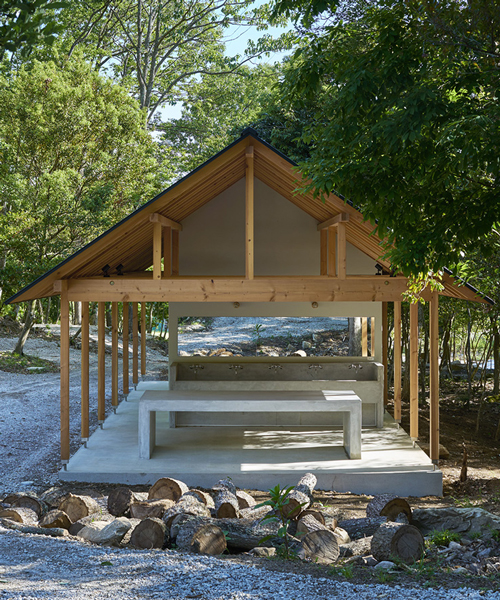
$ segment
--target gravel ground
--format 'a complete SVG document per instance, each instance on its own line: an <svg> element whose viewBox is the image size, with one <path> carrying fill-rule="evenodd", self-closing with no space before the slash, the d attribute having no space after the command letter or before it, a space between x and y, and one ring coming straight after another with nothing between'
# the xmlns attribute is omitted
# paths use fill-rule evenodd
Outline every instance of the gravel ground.
<svg viewBox="0 0 500 600"><path fill-rule="evenodd" d="M204 600L328 600L332 598L366 600L381 598L388 600L439 600L500 599L500 593L461 589L452 590L426 589L415 587L353 584L331 580L325 577L264 571L256 566L239 563L226 559L178 553L174 551L139 551L96 547L71 540L55 539L38 536L28 536L4 530L0 526L0 598L9 600L60 599L82 600L159 598L173 600L193 598Z"/></svg>

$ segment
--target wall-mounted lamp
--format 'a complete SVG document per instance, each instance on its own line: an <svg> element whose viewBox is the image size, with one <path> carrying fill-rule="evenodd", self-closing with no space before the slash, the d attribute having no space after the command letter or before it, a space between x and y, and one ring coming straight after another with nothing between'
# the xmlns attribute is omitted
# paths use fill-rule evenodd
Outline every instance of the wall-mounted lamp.
<svg viewBox="0 0 500 600"><path fill-rule="evenodd" d="M234 308L236 309L240 307L240 303L238 302L234 302L233 305Z"/></svg>
<svg viewBox="0 0 500 600"><path fill-rule="evenodd" d="M102 269L104 278L105 277L110 277L109 273L110 267L109 263L108 265L107 263Z"/></svg>
<svg viewBox="0 0 500 600"><path fill-rule="evenodd" d="M319 306L318 302L312 302L311 306L315 309L319 307Z"/></svg>
<svg viewBox="0 0 500 600"><path fill-rule="evenodd" d="M123 268L124 268L123 264L120 263L116 268L116 274L119 276L123 276Z"/></svg>

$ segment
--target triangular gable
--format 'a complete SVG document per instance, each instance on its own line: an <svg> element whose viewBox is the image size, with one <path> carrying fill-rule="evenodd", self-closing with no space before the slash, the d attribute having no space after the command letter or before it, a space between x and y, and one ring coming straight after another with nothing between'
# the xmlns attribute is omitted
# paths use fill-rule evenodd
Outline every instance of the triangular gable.
<svg viewBox="0 0 500 600"><path fill-rule="evenodd" d="M254 130L248 129L242 133L241 137L198 168L162 192L77 252L9 299L8 303L55 295L54 284L57 280L102 276L102 269L105 264L115 266L121 264L125 273L137 273L145 270L152 265L153 231L153 220L158 215L181 225L183 220L219 195L245 176L245 153L248 146L254 146L254 176L322 224L343 213L349 216L345 225L347 241L387 269L390 265L379 258L381 253L380 239L373 233L373 226L364 221L360 212L340 198L332 194L327 199L315 198L312 193L302 194L295 192L303 183L295 163L258 137ZM459 298L478 300L477 291L470 287L457 287L450 274L445 274L445 294Z"/></svg>

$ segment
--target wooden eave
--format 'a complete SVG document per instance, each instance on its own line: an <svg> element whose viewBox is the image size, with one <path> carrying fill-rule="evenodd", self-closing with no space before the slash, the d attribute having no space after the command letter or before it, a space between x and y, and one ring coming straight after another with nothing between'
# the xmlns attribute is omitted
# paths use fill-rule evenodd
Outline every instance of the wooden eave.
<svg viewBox="0 0 500 600"><path fill-rule="evenodd" d="M79 280L102 278L104 265L110 265L110 274L117 281L123 278L115 276L117 265L122 264L126 279L134 278L144 280L144 271L152 265L154 215L158 215L179 224L190 215L240 180L244 178L246 165L245 154L247 146L254 146L254 176L322 224L345 212L349 219L344 223L347 241L388 270L390 266L388 262L380 259L381 241L373 232L373 225L364 221L360 212L333 193L325 200L311 194L296 193L297 189L305 185L295 164L259 138L252 130L246 130L239 139L197 169L139 208L116 225L9 299L7 303L24 301L58 294L56 282L60 280ZM456 285L456 281L449 275L445 273L443 294L457 298L485 302L473 288ZM329 299L342 297L336 286L336 291ZM163 297L163 291L155 293L155 297ZM180 281L185 280L182 276L174 278ZM365 295L370 296L371 287Z"/></svg>

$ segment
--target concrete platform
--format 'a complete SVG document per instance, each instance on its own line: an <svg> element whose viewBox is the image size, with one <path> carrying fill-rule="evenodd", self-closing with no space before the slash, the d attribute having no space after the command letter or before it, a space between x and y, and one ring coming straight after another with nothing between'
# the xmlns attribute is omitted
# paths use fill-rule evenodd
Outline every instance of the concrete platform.
<svg viewBox="0 0 500 600"><path fill-rule="evenodd" d="M98 429L91 437L87 448L81 447L70 460L66 470L60 470L60 478L67 481L151 484L163 475L183 480L190 486L211 487L218 479L230 476L238 487L266 490L278 484L282 486L293 485L305 472L314 472L318 479L318 489L370 494L394 493L406 496L442 495L442 473L434 468L428 456L418 447L413 446L407 434L386 413L383 429L362 428L362 460L349 460L342 446L342 429L291 427L184 427L169 429L169 413L157 413L157 445L150 460L138 458L138 401L145 389L169 389L166 382L141 383L105 422L102 430Z"/></svg>

